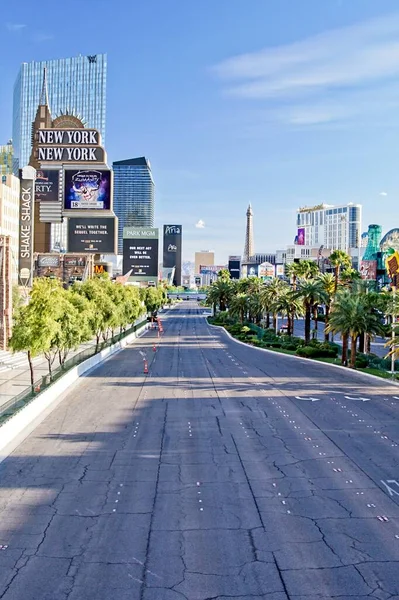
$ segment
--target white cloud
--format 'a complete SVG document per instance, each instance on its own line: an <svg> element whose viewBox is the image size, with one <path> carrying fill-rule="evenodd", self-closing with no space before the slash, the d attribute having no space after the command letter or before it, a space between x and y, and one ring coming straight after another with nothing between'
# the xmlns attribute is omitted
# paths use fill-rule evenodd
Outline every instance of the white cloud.
<svg viewBox="0 0 399 600"><path fill-rule="evenodd" d="M10 32L16 32L21 30L27 26L25 24L13 23L8 23L7 22L6 27Z"/></svg>
<svg viewBox="0 0 399 600"><path fill-rule="evenodd" d="M384 196L384 197L388 195L387 192L382 191L382 192L379 193L380 196Z"/></svg>
<svg viewBox="0 0 399 600"><path fill-rule="evenodd" d="M205 223L201 218L195 225L196 228L199 229L205 228Z"/></svg>
<svg viewBox="0 0 399 600"><path fill-rule="evenodd" d="M281 46L267 48L263 50L230 58L215 66L213 70L220 79L234 83L227 88L228 93L245 98L264 98L283 97L290 98L335 88L365 85L387 78L393 78L399 74L399 12L384 17L339 29L331 30L298 42Z"/></svg>
<svg viewBox="0 0 399 600"><path fill-rule="evenodd" d="M32 41L38 43L40 43L54 39L54 35L53 34L38 32L32 36Z"/></svg>

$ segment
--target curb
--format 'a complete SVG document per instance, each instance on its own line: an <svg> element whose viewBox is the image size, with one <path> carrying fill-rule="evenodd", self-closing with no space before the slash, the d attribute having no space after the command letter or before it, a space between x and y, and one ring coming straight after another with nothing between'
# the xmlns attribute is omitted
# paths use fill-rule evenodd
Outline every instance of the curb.
<svg viewBox="0 0 399 600"><path fill-rule="evenodd" d="M236 339L222 326L213 325L207 322L208 326L221 330L234 342L250 348L276 356L282 356L286 358L313 364L324 367L340 369L346 373L359 378L371 378L374 382L387 383L395 387L399 387L399 382L377 376L372 374L360 372L355 370L349 369L340 365L336 365L319 361L313 359L301 357L273 351L268 349L256 347Z"/></svg>
<svg viewBox="0 0 399 600"><path fill-rule="evenodd" d="M64 393L70 390L70 386L98 366L123 349L129 344L140 338L148 329L147 322L139 329L114 344L82 362L71 369L24 407L0 426L0 463L4 461L19 445L64 399Z"/></svg>

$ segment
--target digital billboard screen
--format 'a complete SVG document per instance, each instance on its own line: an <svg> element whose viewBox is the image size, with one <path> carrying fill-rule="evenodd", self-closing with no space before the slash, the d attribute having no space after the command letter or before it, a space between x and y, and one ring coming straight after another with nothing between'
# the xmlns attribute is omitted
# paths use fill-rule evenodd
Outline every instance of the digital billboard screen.
<svg viewBox="0 0 399 600"><path fill-rule="evenodd" d="M299 228L297 234L297 242L296 240L297 245L305 245L305 229L303 228Z"/></svg>
<svg viewBox="0 0 399 600"><path fill-rule="evenodd" d="M71 169L65 169L65 182L64 205L64 210L111 210L111 171L104 169L100 170L86 169L77 170Z"/></svg>
<svg viewBox="0 0 399 600"><path fill-rule="evenodd" d="M68 252L77 253L82 253L86 252L91 253L111 254L115 253L115 247L116 237L115 233L116 225L116 221L114 217L97 218L84 217L82 218L68 218Z"/></svg>
<svg viewBox="0 0 399 600"><path fill-rule="evenodd" d="M158 239L128 238L123 238L123 273L127 273L131 270L130 278L134 278L135 276L142 277L152 277L158 280Z"/></svg>
<svg viewBox="0 0 399 600"><path fill-rule="evenodd" d="M240 279L241 269L241 262L240 257L229 257L228 265L228 269L230 274L230 278L233 279Z"/></svg>
<svg viewBox="0 0 399 600"><path fill-rule="evenodd" d="M171 268L175 267L174 285L179 286L181 285L182 267L182 225L164 225L163 236L163 268Z"/></svg>
<svg viewBox="0 0 399 600"><path fill-rule="evenodd" d="M35 188L35 201L44 201L59 202L59 170L49 170L51 169L43 170L39 169L36 173Z"/></svg>

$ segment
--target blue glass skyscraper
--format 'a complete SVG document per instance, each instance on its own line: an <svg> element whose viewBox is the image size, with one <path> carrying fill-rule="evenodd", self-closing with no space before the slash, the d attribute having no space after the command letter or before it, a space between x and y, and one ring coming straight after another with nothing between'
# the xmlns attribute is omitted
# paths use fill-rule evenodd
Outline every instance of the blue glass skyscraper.
<svg viewBox="0 0 399 600"><path fill-rule="evenodd" d="M123 228L131 226L142 227L154 227L154 214L155 186L151 170L151 166L149 160L143 157L113 162L114 180L114 211L118 219L118 254L123 254Z"/></svg>
<svg viewBox="0 0 399 600"><path fill-rule="evenodd" d="M103 145L105 138L107 54L94 55L27 63L22 64L14 86L13 113L14 172L28 164L31 152L32 130L32 123L35 118L43 83L43 72L46 67L49 103L53 119L63 113L68 112L80 117L84 122L86 127L98 129L102 136Z"/></svg>

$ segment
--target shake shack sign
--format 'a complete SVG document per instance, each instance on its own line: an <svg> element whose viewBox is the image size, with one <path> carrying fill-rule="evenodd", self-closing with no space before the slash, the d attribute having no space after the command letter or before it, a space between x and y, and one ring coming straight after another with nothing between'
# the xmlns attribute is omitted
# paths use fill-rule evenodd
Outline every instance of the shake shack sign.
<svg viewBox="0 0 399 600"><path fill-rule="evenodd" d="M34 188L35 170L29 166L23 168L20 173L20 209L19 232L19 278L22 285L30 285L33 269L33 239L34 217Z"/></svg>
<svg viewBox="0 0 399 600"><path fill-rule="evenodd" d="M36 157L39 163L106 163L105 150L101 145L101 138L100 134L97 130L91 129L77 128L79 129L41 129L36 131L35 135Z"/></svg>

